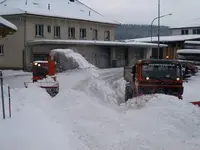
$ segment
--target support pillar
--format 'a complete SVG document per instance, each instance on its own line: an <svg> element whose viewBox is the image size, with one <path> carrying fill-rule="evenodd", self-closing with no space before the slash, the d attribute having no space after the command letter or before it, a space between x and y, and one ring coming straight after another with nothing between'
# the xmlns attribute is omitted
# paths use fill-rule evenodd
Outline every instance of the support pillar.
<svg viewBox="0 0 200 150"><path fill-rule="evenodd" d="M116 53L116 48L111 48L111 60L110 58L111 62L111 67L117 67Z"/></svg>

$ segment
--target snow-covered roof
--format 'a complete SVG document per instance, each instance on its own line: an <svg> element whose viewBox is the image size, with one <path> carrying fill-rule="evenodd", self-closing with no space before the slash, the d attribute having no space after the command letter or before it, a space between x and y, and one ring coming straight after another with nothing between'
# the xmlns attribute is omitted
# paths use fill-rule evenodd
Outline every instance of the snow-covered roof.
<svg viewBox="0 0 200 150"><path fill-rule="evenodd" d="M13 24L0 16L0 28L1 26L9 28L13 30L17 31L17 27Z"/></svg>
<svg viewBox="0 0 200 150"><path fill-rule="evenodd" d="M200 18L197 18L197 19L186 21L188 22L183 22L178 25L172 26L169 28L174 29L188 28L193 28L200 27Z"/></svg>
<svg viewBox="0 0 200 150"><path fill-rule="evenodd" d="M109 19L90 8L79 1L78 0L74 0L74 2L70 2L70 0L4 0L0 0L0 11L0 15L25 14L23 13L29 14L47 16L65 18L75 19L82 20L98 22L104 23L115 24L119 24L115 21L109 20Z"/></svg>
<svg viewBox="0 0 200 150"><path fill-rule="evenodd" d="M94 45L111 46L124 46L141 47L151 47L153 48L158 46L158 44L152 43L136 42L135 41L133 42L114 41L101 41L85 40L59 40L41 39L42 40L37 40L29 41L28 43L29 45L42 44L69 44L74 45L72 44L81 45ZM166 47L168 46L164 44L160 44L160 47Z"/></svg>
<svg viewBox="0 0 200 150"><path fill-rule="evenodd" d="M185 54L191 53L189 54L200 54L200 49L179 49L179 51L178 49L176 53L178 54L182 53L182 54L186 53Z"/></svg>
<svg viewBox="0 0 200 150"><path fill-rule="evenodd" d="M191 44L200 45L200 41L186 41L183 43L187 44Z"/></svg>
<svg viewBox="0 0 200 150"><path fill-rule="evenodd" d="M200 39L200 35L175 35L171 36L160 36L160 42L173 42L184 41L189 40ZM151 42L151 37L147 37L146 38L142 38L130 39L123 40L129 42L133 41L144 42ZM158 37L152 37L152 42L158 42Z"/></svg>

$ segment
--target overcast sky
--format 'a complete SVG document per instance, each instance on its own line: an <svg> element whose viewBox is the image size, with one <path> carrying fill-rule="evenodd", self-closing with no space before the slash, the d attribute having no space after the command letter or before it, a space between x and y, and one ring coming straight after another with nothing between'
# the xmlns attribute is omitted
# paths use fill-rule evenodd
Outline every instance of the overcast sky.
<svg viewBox="0 0 200 150"><path fill-rule="evenodd" d="M79 0L106 16L121 23L146 24L150 24L153 19L157 16L158 8L158 0ZM162 18L161 23L161 24L170 26L179 25L183 23L181 22L187 22L196 18L200 18L200 0L160 0L161 2L161 15L172 13L172 16L168 16L164 18ZM156 21L155 24L157 23Z"/></svg>

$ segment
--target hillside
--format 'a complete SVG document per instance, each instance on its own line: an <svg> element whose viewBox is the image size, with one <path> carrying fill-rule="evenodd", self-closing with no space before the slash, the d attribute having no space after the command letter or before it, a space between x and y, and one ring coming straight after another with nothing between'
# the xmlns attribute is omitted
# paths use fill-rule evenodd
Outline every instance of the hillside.
<svg viewBox="0 0 200 150"><path fill-rule="evenodd" d="M118 26L115 30L115 39L117 40L121 39L125 39L138 38L151 36L151 25L137 25L129 24L126 24ZM169 29L169 27L165 26L161 26L160 31L160 35L167 36L167 35L171 35L171 33ZM152 31L154 37L155 35L156 37L158 28L157 26L153 26Z"/></svg>

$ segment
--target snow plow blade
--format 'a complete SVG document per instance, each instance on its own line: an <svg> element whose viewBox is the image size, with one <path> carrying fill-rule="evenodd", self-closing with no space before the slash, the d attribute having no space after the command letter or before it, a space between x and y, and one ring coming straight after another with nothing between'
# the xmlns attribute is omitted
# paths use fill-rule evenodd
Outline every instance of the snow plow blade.
<svg viewBox="0 0 200 150"><path fill-rule="evenodd" d="M195 105L200 107L200 101L197 101L193 102L189 102Z"/></svg>
<svg viewBox="0 0 200 150"><path fill-rule="evenodd" d="M36 83L30 82L24 82L25 89L26 87L27 89L29 85L32 84L36 85L41 88L45 89L50 96L55 97L59 92L59 83L57 82L34 82Z"/></svg>

